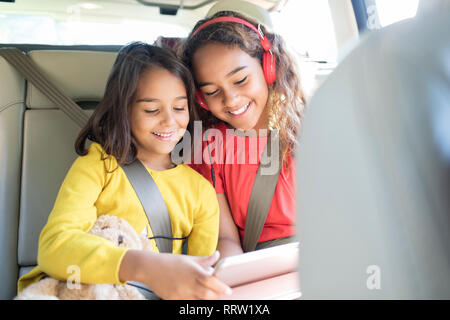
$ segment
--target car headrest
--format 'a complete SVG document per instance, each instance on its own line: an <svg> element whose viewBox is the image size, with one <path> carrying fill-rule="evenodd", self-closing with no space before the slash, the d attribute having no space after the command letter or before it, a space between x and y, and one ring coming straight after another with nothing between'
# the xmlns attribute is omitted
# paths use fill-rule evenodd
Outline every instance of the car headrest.
<svg viewBox="0 0 450 320"><path fill-rule="evenodd" d="M239 13L252 19L263 25L269 32L273 32L273 26L271 18L268 11L261 7L249 2L241 0L229 0L225 1L219 1L214 5L210 9L205 17L210 17L218 12L223 11L231 11Z"/></svg>
<svg viewBox="0 0 450 320"><path fill-rule="evenodd" d="M53 82L70 97L76 101L99 101L103 96L106 83L109 73L117 55L115 52L85 51L66 51L38 50L29 52L30 56L47 76ZM57 107L38 90L33 85L29 84L27 91L26 102L28 108L55 108Z"/></svg>
<svg viewBox="0 0 450 320"><path fill-rule="evenodd" d="M303 299L450 299L450 54L450 39L443 30L450 30L450 11L444 10L395 24L373 33L362 41L339 65L316 92L307 108L297 156L298 190L298 234L300 241L300 282Z"/></svg>

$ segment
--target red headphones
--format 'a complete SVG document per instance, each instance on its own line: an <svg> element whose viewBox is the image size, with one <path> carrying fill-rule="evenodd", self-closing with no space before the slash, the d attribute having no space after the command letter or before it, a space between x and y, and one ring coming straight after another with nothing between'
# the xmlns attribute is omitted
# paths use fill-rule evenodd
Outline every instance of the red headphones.
<svg viewBox="0 0 450 320"><path fill-rule="evenodd" d="M257 28L253 25L247 21L236 17L225 16L212 19L199 26L192 34L190 37L191 38L197 34L200 30L214 23L221 22L234 22L242 24L248 27L254 31L260 36L261 40L261 44L264 50L262 65L265 79L268 85L272 84L276 79L276 72L275 57L272 52L271 45L269 40L263 33L259 24ZM199 89L197 89L195 99L204 109L209 110L201 92Z"/></svg>

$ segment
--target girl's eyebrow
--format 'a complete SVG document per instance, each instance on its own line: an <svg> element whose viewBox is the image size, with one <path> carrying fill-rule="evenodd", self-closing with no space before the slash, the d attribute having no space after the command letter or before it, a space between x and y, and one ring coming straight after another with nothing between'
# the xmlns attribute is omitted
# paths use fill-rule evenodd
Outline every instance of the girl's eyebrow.
<svg viewBox="0 0 450 320"><path fill-rule="evenodd" d="M246 68L248 67L246 66L240 66L234 69L225 76L228 77L229 77ZM207 85L211 85L214 83L210 82L200 82L199 84L198 82L198 87L207 86Z"/></svg>
<svg viewBox="0 0 450 320"><path fill-rule="evenodd" d="M160 101L160 99L154 98L143 98L136 100L137 103L142 102L156 102ZM179 96L174 99L175 100L182 100L186 99L187 101L187 96Z"/></svg>
<svg viewBox="0 0 450 320"><path fill-rule="evenodd" d="M159 101L159 99L151 98L144 98L136 100L136 102L154 102Z"/></svg>
<svg viewBox="0 0 450 320"><path fill-rule="evenodd" d="M229 77L242 70L243 69L247 68L247 66L242 66L238 67L234 69L225 76Z"/></svg>

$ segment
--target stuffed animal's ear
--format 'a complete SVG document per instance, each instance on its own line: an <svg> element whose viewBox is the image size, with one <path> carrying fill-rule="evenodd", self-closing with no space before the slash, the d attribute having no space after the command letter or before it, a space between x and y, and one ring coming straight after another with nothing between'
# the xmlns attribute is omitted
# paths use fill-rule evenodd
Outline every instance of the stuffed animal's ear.
<svg viewBox="0 0 450 320"><path fill-rule="evenodd" d="M116 245L123 247L131 248L136 249L142 249L142 246L140 237L135 230L125 219L110 215L100 215L92 228L89 233L96 235L111 241Z"/></svg>

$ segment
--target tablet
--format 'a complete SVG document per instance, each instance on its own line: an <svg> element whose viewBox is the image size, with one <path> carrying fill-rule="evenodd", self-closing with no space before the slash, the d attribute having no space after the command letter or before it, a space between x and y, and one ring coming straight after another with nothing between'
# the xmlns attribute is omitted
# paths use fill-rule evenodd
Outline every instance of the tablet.
<svg viewBox="0 0 450 320"><path fill-rule="evenodd" d="M221 259L216 266L214 275L229 286L233 287L265 279L295 271L297 271L299 247L299 243L296 242L263 249Z"/></svg>
<svg viewBox="0 0 450 320"><path fill-rule="evenodd" d="M225 295L221 296L220 300L295 300L300 298L302 294L301 294L299 282L298 272L292 272L254 282L238 286L232 288L232 295Z"/></svg>

